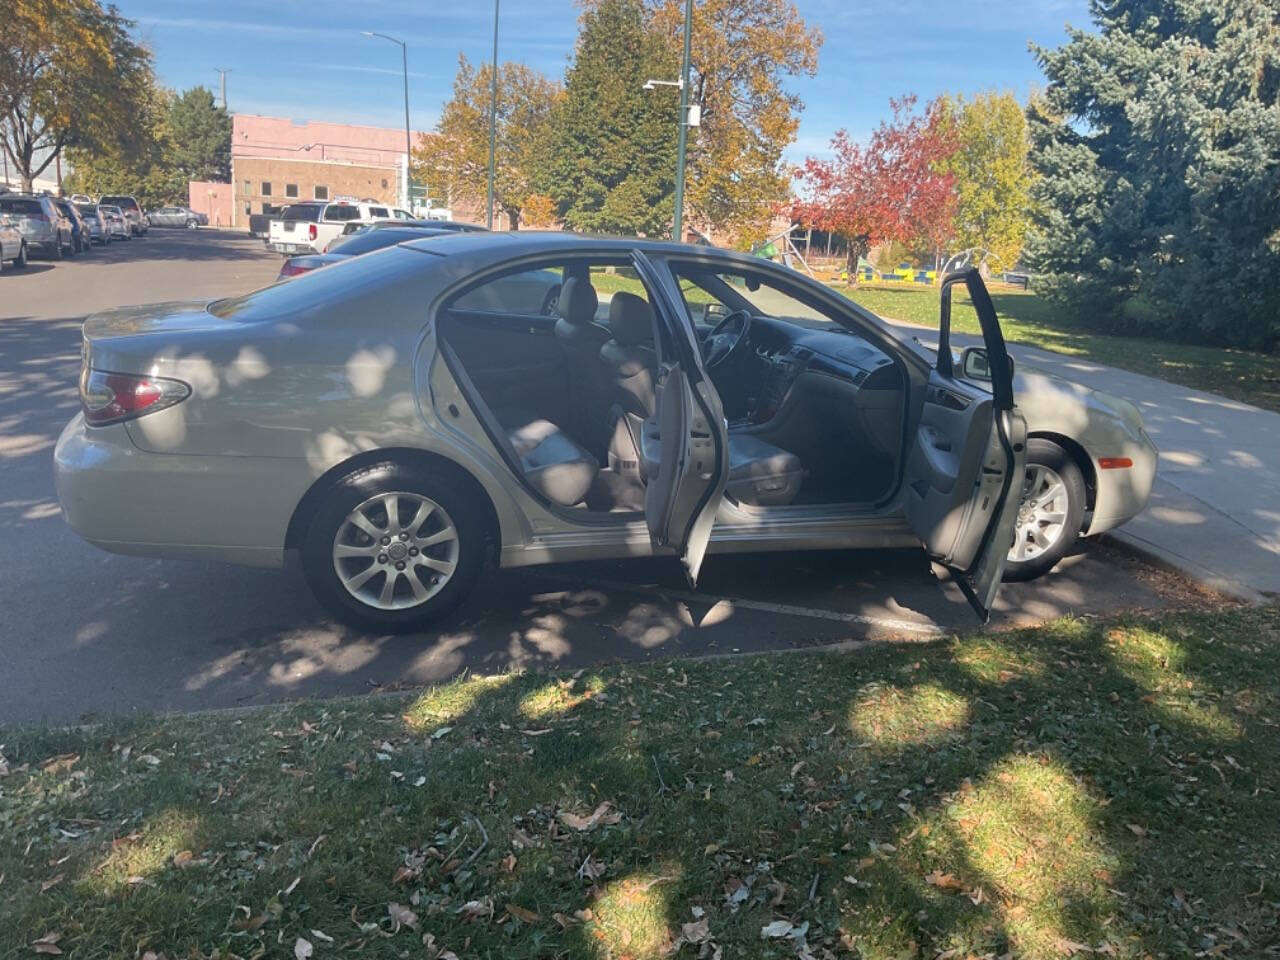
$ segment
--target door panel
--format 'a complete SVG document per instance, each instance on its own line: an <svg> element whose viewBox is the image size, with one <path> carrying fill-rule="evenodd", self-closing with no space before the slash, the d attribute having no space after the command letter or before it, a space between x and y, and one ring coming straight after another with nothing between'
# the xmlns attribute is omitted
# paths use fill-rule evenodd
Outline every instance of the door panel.
<svg viewBox="0 0 1280 960"><path fill-rule="evenodd" d="M657 270L649 259L637 251L635 265L650 291L659 328L656 340L660 359L656 397L660 457L656 464L649 462L645 499L646 518L654 545L672 548L681 558L690 584L695 586L727 480L729 463L727 428L719 399L704 368L690 324L668 270Z"/></svg>
<svg viewBox="0 0 1280 960"><path fill-rule="evenodd" d="M1012 403L1012 370L993 306L976 269L948 277L943 282L938 360L929 380L919 422L906 465L903 508L910 525L932 557L952 569L961 588L980 616L986 620L998 589L1014 527L1025 460L1025 422ZM955 376L949 344L951 290L957 283L966 283L979 318L992 368L991 392Z"/></svg>
<svg viewBox="0 0 1280 960"><path fill-rule="evenodd" d="M570 422L564 357L554 333L555 318L550 316L528 316L453 309L445 319L443 333L455 350L480 393L502 422L512 424L518 419L547 419L562 426Z"/></svg>

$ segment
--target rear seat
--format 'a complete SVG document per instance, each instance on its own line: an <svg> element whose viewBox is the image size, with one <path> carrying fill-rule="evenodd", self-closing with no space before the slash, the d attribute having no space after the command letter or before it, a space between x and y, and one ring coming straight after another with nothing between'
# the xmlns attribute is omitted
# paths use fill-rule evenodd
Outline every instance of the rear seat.
<svg viewBox="0 0 1280 960"><path fill-rule="evenodd" d="M518 467L530 485L552 501L563 506L575 506L584 499L599 470L598 462L590 453L549 420L539 419L512 426L503 426L484 402L455 352L441 340L440 348L463 392L471 402L471 407L513 467Z"/></svg>

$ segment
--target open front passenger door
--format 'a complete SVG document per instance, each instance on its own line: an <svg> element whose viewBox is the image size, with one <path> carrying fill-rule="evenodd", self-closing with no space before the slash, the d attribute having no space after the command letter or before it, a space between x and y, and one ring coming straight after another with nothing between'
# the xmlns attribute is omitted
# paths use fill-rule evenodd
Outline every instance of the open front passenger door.
<svg viewBox="0 0 1280 960"><path fill-rule="evenodd" d="M934 559L950 568L974 610L986 622L998 589L1013 536L1025 466L1026 422L1014 407L1011 364L992 301L976 268L949 275L943 280L937 361L929 379L926 397L905 473L904 508L908 523ZM949 340L952 287L960 282L967 287L981 325L991 376L990 391L956 376Z"/></svg>
<svg viewBox="0 0 1280 960"><path fill-rule="evenodd" d="M681 558L690 584L695 586L728 476L728 434L720 400L707 376L696 340L668 271L659 269L639 250L634 255L635 267L652 293L657 329L658 368L655 417L643 426L643 452L646 463L645 513L653 545L674 550Z"/></svg>

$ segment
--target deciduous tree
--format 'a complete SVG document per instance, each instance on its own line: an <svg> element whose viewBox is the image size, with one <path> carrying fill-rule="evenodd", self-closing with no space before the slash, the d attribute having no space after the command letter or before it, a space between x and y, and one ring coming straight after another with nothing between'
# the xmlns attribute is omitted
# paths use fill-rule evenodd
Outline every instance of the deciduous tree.
<svg viewBox="0 0 1280 960"><path fill-rule="evenodd" d="M865 146L852 140L844 129L836 132L831 144L833 159L808 157L797 173L806 193L793 212L803 223L844 236L848 243L848 265L850 272L873 245L885 241L940 243L950 233L955 207L954 176L946 170L946 162L955 150L955 130L942 100L931 101L922 113L915 111L916 96L910 95L890 101L894 119L881 122Z"/></svg>
<svg viewBox="0 0 1280 960"><path fill-rule="evenodd" d="M944 162L944 169L953 175L956 200L954 223L954 244L963 249L978 248L1007 270L1016 266L1024 244L1028 222L1032 178L1028 158L1029 142L1024 109L1012 93L981 92L969 100L959 97L947 104L955 130L955 150Z"/></svg>
<svg viewBox="0 0 1280 960"><path fill-rule="evenodd" d="M130 36L134 23L121 16L114 6L103 7L94 0L7 0L0 18L0 116L3 120L3 149L21 178L26 191L69 145L93 148L109 146L128 136L140 104L145 100L151 80L150 54Z"/></svg>
<svg viewBox="0 0 1280 960"><path fill-rule="evenodd" d="M685 203L690 218L709 224L714 232L732 234L743 247L765 237L774 210L788 198L790 183L782 152L795 138L802 104L799 97L784 86L788 78L815 74L822 34L806 24L794 4L785 0L697 0L693 11L690 102L701 106L701 125L690 130ZM652 0L652 22L668 49L667 59L679 63L683 32L683 0ZM654 96L678 96L671 91ZM675 80L677 72L661 77Z"/></svg>
<svg viewBox="0 0 1280 960"><path fill-rule="evenodd" d="M1028 250L1049 294L1070 303L1080 318L1105 328L1157 333L1271 350L1280 342L1280 7L1275 0L1112 0L1090 4L1097 31L1073 30L1062 48L1037 51L1049 82L1042 99L1029 112L1036 172L1034 230Z"/></svg>
<svg viewBox="0 0 1280 960"><path fill-rule="evenodd" d="M414 178L425 183L434 197L476 204L484 204L487 193L492 66L475 67L461 55L451 100L445 105L435 133L423 136L413 154ZM538 164L545 155L551 113L564 91L551 79L524 64L507 62L499 68L495 177L495 207L508 217L510 228L518 229L526 202L535 191Z"/></svg>

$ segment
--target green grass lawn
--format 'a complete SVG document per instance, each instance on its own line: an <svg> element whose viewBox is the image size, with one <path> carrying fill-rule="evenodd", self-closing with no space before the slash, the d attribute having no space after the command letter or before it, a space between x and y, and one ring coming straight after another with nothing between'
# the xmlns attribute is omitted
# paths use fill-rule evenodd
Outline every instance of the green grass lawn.
<svg viewBox="0 0 1280 960"><path fill-rule="evenodd" d="M1217 348L1189 346L1152 339L1096 334L1074 324L1060 312L1061 308L1025 291L995 290L992 295L1005 337L1010 341L1080 357L1211 392L1280 412L1280 356ZM832 287L881 316L938 329L939 294L936 288L882 285L848 287L837 283ZM953 328L964 333L980 334L977 319L965 293L954 292Z"/></svg>
<svg viewBox="0 0 1280 960"><path fill-rule="evenodd" d="M419 695L308 703L256 712L126 720L78 730L0 729L0 957L215 958L832 957L1259 957L1280 947L1280 610L1257 609L1053 623L1041 629L840 653L814 653L608 667L566 676L524 675L462 680Z"/></svg>

